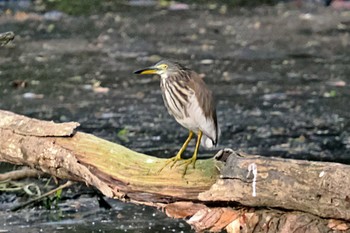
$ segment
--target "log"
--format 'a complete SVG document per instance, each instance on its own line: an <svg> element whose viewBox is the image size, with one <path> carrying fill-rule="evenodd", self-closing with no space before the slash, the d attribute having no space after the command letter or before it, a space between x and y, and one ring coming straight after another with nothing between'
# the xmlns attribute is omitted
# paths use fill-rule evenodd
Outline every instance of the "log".
<svg viewBox="0 0 350 233"><path fill-rule="evenodd" d="M195 169L189 169L183 177L183 167L179 166L172 168L166 167L162 172L158 172L166 160L138 153L122 146L82 132L77 132L78 123L56 123L29 118L6 111L0 110L0 161L27 166L60 178L83 182L95 187L108 197L115 198L125 201L162 208L170 217L186 218L196 231L208 230L213 232L225 229L229 232L240 232L240 228L247 232L305 232L327 232L339 230L349 231L350 211L350 190L349 166L335 163L327 163L275 158L268 158L255 155L249 155L229 149L220 150L214 158L198 160Z"/></svg>
<svg viewBox="0 0 350 233"><path fill-rule="evenodd" d="M199 199L205 201L235 201L247 206L265 206L302 211L326 218L338 218L350 221L350 166L342 164L325 162L314 162L310 161L276 158L264 158L260 156L253 156L242 153L238 153L231 150L224 150L220 156L224 156L225 152L230 154L227 159L226 165L221 171L220 179L209 190L199 194Z"/></svg>

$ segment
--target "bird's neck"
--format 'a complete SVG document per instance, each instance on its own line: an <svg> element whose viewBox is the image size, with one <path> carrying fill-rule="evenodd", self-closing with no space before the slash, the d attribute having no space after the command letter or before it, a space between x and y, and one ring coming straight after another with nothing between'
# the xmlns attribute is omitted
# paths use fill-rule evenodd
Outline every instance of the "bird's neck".
<svg viewBox="0 0 350 233"><path fill-rule="evenodd" d="M160 74L161 80L163 81L167 81L165 80L169 77L164 73L162 74Z"/></svg>

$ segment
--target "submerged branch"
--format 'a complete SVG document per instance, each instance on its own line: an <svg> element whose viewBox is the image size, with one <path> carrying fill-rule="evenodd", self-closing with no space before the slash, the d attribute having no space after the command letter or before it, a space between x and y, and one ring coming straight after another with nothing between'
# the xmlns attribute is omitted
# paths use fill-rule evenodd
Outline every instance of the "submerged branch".
<svg viewBox="0 0 350 233"><path fill-rule="evenodd" d="M0 46L1 46L5 45L11 41L15 38L15 34L11 31L8 32L0 33Z"/></svg>
<svg viewBox="0 0 350 233"><path fill-rule="evenodd" d="M55 193L60 190L64 189L72 185L74 183L70 181L67 181L65 184L61 185L58 187L44 194L30 200L24 203L18 205L10 209L12 211L17 211L17 210L25 208L27 206L40 201L45 198Z"/></svg>

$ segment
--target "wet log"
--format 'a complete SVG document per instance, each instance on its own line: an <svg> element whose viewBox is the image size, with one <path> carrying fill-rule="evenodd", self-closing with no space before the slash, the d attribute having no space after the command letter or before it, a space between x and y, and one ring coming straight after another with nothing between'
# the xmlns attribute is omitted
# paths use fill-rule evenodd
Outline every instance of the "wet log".
<svg viewBox="0 0 350 233"><path fill-rule="evenodd" d="M198 231L219 231L224 228L229 232L239 232L243 229L246 232L328 232L340 230L349 231L350 211L350 166L334 163L327 163L264 157L235 152L229 149L220 150L213 159L199 160L196 164L196 169L188 169L186 175L182 176L183 167L165 168L162 172L158 172L165 160L136 152L119 145L76 130L78 123L56 123L28 118L9 112L0 110L0 161L27 166L60 178L83 182L98 189L108 197L161 208L171 217L184 218Z"/></svg>

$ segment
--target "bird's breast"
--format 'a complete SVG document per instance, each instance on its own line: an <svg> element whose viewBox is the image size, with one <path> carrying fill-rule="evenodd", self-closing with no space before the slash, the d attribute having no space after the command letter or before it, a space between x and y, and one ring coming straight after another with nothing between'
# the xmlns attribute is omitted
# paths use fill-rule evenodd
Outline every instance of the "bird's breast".
<svg viewBox="0 0 350 233"><path fill-rule="evenodd" d="M189 101L190 96L194 94L193 93L185 88L182 87L177 83L169 81L164 78L161 79L161 84L162 96L166 107L169 113L174 116L177 121L187 117L189 117L187 109L188 109Z"/></svg>

